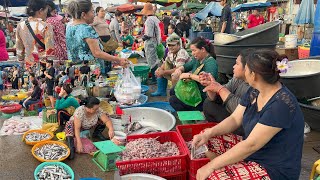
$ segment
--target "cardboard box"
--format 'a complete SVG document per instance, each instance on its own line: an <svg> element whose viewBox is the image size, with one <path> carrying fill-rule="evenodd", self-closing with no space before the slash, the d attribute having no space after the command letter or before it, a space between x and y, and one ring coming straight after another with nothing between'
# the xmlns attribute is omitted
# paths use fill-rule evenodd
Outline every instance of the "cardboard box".
<svg viewBox="0 0 320 180"><path fill-rule="evenodd" d="M278 47L277 46L276 51L281 55L285 54L288 58L288 60L297 60L298 58L298 48L288 48Z"/></svg>

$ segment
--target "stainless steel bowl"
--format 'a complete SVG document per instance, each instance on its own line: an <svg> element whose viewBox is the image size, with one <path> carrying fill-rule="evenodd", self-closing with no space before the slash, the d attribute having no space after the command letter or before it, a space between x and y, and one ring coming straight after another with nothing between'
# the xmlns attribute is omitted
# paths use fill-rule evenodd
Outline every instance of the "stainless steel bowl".
<svg viewBox="0 0 320 180"><path fill-rule="evenodd" d="M165 180L164 178L157 176L149 174L141 173L133 173L135 174L130 174L122 176L121 175L121 180Z"/></svg>
<svg viewBox="0 0 320 180"><path fill-rule="evenodd" d="M138 122L143 126L149 126L154 128L163 132L165 132L169 131L175 127L176 121L175 117L170 113L164 110L156 108L148 107L132 107L134 108L123 109L124 113L127 115L131 115L131 120L134 122Z"/></svg>

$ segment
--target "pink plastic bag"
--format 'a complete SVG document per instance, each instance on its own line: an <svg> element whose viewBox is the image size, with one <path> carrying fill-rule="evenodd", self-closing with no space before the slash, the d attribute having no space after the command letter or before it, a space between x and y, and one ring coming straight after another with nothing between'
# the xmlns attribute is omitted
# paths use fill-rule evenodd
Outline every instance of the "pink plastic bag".
<svg viewBox="0 0 320 180"><path fill-rule="evenodd" d="M80 138L82 143L83 148L83 152L81 153L85 153L89 154L94 152L97 151L96 147L94 145L91 140L90 140L87 138ZM77 146L77 142L75 137L74 139L74 144L76 148Z"/></svg>

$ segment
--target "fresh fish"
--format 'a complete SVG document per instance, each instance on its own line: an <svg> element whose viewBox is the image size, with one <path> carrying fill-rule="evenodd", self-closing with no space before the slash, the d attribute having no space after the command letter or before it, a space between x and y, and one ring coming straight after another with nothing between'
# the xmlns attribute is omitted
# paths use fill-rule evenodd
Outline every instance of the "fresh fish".
<svg viewBox="0 0 320 180"><path fill-rule="evenodd" d="M63 167L56 165L52 165L54 166L46 166L37 173L37 176L39 180L71 180L72 177L71 176Z"/></svg>
<svg viewBox="0 0 320 180"><path fill-rule="evenodd" d="M47 140L51 138L50 134L46 133L42 133L32 132L33 133L28 133L25 138L25 140L31 142L35 142L45 140Z"/></svg>
<svg viewBox="0 0 320 180"><path fill-rule="evenodd" d="M47 144L43 146L35 149L35 155L46 160L58 160L63 158L67 156L68 152L68 150L64 147L57 144Z"/></svg>
<svg viewBox="0 0 320 180"><path fill-rule="evenodd" d="M130 133L130 135L145 134L147 134L152 132L156 132L160 131L152 127L148 126L145 127L141 128L135 131Z"/></svg>

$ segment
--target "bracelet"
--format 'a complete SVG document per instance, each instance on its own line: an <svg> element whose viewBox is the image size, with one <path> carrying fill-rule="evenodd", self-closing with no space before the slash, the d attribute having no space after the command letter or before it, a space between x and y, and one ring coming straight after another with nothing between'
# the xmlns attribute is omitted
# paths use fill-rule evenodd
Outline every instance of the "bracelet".
<svg viewBox="0 0 320 180"><path fill-rule="evenodd" d="M192 79L191 76L192 74L190 72L189 77L191 79Z"/></svg>
<svg viewBox="0 0 320 180"><path fill-rule="evenodd" d="M220 91L224 88L226 87L223 86L215 93L220 96Z"/></svg>

